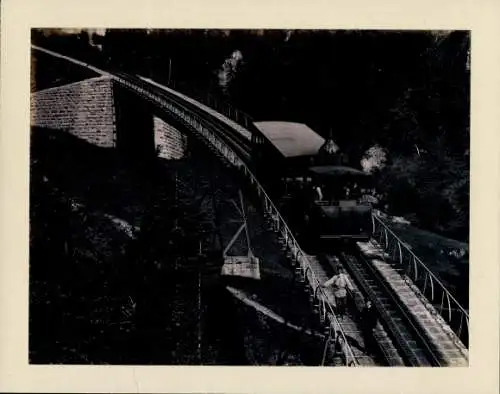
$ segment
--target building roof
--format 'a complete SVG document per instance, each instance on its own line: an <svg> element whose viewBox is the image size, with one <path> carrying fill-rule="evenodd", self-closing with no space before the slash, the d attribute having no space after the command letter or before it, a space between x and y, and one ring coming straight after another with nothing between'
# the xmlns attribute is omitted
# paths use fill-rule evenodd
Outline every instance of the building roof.
<svg viewBox="0 0 500 394"><path fill-rule="evenodd" d="M316 155L321 147L324 143L325 139L312 130L307 125L299 123L276 121L265 121L263 122L255 122L254 124L257 128L269 142L279 150L282 155L288 158L291 157Z"/></svg>

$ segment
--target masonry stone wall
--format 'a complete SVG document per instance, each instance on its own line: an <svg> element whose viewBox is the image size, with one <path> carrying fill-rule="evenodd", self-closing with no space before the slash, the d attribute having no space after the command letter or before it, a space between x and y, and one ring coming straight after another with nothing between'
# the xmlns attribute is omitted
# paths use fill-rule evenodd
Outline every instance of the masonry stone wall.
<svg viewBox="0 0 500 394"><path fill-rule="evenodd" d="M40 91L31 94L31 126L54 129L63 130L90 143L100 147L115 147L116 131L113 95L112 81L109 77L103 76Z"/></svg>
<svg viewBox="0 0 500 394"><path fill-rule="evenodd" d="M153 120L154 122L154 132L155 144L159 157L169 160L174 160L183 158L185 154L187 141L187 137L174 127L163 120L155 116Z"/></svg>
<svg viewBox="0 0 500 394"><path fill-rule="evenodd" d="M39 91L31 94L31 125L36 127L63 130L96 146L108 148L118 148L122 155L135 160L142 160L153 153L156 147L158 157L169 160L177 160L184 157L187 147L187 137L175 127L154 114L148 104L129 91L113 84L112 79L102 76Z"/></svg>

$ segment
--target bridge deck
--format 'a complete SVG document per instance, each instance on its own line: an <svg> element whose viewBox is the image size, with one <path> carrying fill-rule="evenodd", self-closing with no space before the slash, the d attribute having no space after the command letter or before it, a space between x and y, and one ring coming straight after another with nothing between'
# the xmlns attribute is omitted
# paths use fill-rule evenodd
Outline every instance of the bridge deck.
<svg viewBox="0 0 500 394"><path fill-rule="evenodd" d="M402 302L406 305L408 310L420 325L431 342L437 348L445 362L450 366L468 366L468 350L458 339L454 333L444 320L428 302L424 303L423 298L416 287L411 285L387 260L388 256L379 245L373 242L358 242L357 245L366 258L383 277L389 285L399 297Z"/></svg>
<svg viewBox="0 0 500 394"><path fill-rule="evenodd" d="M250 131L243 127L239 124L228 118L219 112L212 108L190 97L183 94L164 85L158 83L151 79L140 76L139 77L143 80L151 84L164 90L174 94L191 103L197 106L216 118L225 123L250 141L252 135Z"/></svg>

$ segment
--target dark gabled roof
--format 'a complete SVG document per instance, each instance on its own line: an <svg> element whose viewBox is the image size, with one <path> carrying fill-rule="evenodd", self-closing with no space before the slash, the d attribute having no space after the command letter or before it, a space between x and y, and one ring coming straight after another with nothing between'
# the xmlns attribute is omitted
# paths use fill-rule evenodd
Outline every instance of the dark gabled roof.
<svg viewBox="0 0 500 394"><path fill-rule="evenodd" d="M324 138L319 135L311 129L305 124L289 122L275 121L254 122L254 124L266 139L286 158L301 156L309 156L316 155L325 142Z"/></svg>
<svg viewBox="0 0 500 394"><path fill-rule="evenodd" d="M325 166L314 166L309 168L309 171L313 173L318 175L329 176L343 176L347 175L352 176L360 176L369 177L369 174L357 169L351 167L343 166L335 166L327 165Z"/></svg>

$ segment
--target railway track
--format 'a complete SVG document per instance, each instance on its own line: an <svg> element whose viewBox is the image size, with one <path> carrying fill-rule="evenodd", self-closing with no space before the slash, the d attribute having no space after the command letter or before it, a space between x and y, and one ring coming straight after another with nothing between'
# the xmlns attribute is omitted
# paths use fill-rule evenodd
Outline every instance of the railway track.
<svg viewBox="0 0 500 394"><path fill-rule="evenodd" d="M348 251L342 251L339 255L340 260L367 298L371 300L379 314L381 322L396 346L407 366L442 366L442 360L434 347L422 333L417 323L395 293L373 267L361 255Z"/></svg>
<svg viewBox="0 0 500 394"><path fill-rule="evenodd" d="M440 366L442 362L438 354L419 329L418 325L395 294L375 270L360 256L349 251L344 251L339 254L340 259L356 282L361 290L372 302L379 314L381 322L399 351L406 365L413 366ZM215 118L207 111L185 100L174 93L145 81L141 78L120 72L114 72L116 76L143 89L159 98L170 101L177 107L193 114L203 121L203 124L217 132L224 142L230 146L249 166L252 162L251 158L252 150L251 141L235 132L230 126Z"/></svg>

